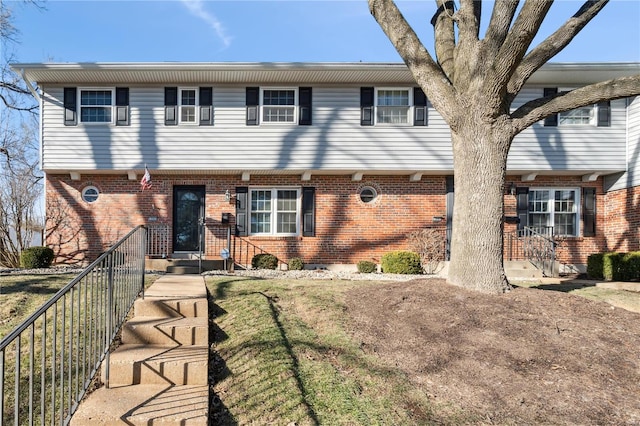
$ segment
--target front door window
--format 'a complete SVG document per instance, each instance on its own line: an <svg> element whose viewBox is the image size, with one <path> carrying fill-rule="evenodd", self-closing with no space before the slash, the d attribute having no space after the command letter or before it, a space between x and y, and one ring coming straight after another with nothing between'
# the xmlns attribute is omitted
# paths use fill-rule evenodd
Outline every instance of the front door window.
<svg viewBox="0 0 640 426"><path fill-rule="evenodd" d="M204 206L205 190L204 186L178 186L174 188L174 228L173 248L174 252L179 252L183 251L192 252L204 251L204 247L200 247L203 241L201 224L204 216Z"/></svg>

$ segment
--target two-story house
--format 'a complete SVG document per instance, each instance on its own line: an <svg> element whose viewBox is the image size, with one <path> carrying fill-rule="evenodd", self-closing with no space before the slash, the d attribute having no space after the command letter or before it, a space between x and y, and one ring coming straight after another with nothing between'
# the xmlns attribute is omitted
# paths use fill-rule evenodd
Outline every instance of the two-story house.
<svg viewBox="0 0 640 426"><path fill-rule="evenodd" d="M149 253L170 256L201 251L207 257L217 256L229 226L235 257L261 249L285 261L296 256L313 265L352 265L363 259L377 261L386 251L406 248L407 235L426 226L444 230L450 224L454 186L450 130L401 63L37 63L12 65L37 90L41 100L41 157L46 178L47 242L64 262L88 262L137 224L164 230L168 240ZM640 148L640 99L620 99L563 113L536 124L516 137L508 157L505 236L526 225L548 230L562 239L555 255L564 265L583 266L589 253L607 250L638 250L640 215L640 170L637 159ZM640 64L632 63L547 64L533 76L517 98L514 107L542 95L616 77L640 73ZM150 187L140 185L147 167Z"/></svg>

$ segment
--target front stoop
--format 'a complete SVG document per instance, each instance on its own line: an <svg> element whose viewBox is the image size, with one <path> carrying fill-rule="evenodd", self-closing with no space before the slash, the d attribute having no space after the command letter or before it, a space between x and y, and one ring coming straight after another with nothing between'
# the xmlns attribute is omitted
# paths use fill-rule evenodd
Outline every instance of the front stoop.
<svg viewBox="0 0 640 426"><path fill-rule="evenodd" d="M144 299L138 299L134 305L134 317L122 327L122 344L110 355L109 372L109 388L103 387L90 394L81 404L71 420L72 425L208 425L208 303L205 283L202 276L166 275L156 281L146 292ZM102 376L104 382L106 375L106 368L103 364Z"/></svg>

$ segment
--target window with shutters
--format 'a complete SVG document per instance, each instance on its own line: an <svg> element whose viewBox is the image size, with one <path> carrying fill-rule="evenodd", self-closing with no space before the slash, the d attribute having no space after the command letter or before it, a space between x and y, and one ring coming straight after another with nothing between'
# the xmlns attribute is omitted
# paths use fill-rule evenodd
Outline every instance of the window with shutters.
<svg viewBox="0 0 640 426"><path fill-rule="evenodd" d="M591 125L595 124L595 109L593 105L583 107L572 110L559 113L558 118L558 123L560 126L567 125Z"/></svg>
<svg viewBox="0 0 640 426"><path fill-rule="evenodd" d="M297 114L298 94L297 89L291 88L261 88L261 123L297 124Z"/></svg>
<svg viewBox="0 0 640 426"><path fill-rule="evenodd" d="M250 235L267 235L294 236L299 234L299 229L301 206L301 192L299 188L251 188L249 192L249 201Z"/></svg>
<svg viewBox="0 0 640 426"><path fill-rule="evenodd" d="M579 195L580 193L578 189L551 189L546 188L542 189L530 189L528 197L528 226L533 228L543 234L551 234L565 236L578 236L579 224Z"/></svg>
<svg viewBox="0 0 640 426"><path fill-rule="evenodd" d="M411 94L413 93L408 89L388 88L378 88L376 91L376 124L411 124L410 107L412 103Z"/></svg>
<svg viewBox="0 0 640 426"><path fill-rule="evenodd" d="M113 122L114 88L102 88L98 89L88 88L79 88L80 123L111 123Z"/></svg>
<svg viewBox="0 0 640 426"><path fill-rule="evenodd" d="M197 124L197 116L198 94L198 90L195 88L180 88L179 91L179 115L181 124Z"/></svg>

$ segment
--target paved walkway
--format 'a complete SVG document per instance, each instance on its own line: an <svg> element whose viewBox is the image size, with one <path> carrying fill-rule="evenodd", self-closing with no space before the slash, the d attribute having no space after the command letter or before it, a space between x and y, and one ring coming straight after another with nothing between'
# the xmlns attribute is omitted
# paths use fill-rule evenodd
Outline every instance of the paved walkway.
<svg viewBox="0 0 640 426"><path fill-rule="evenodd" d="M208 377L208 307L207 294L204 278L199 275L174 275L168 274L159 278L146 292L144 300L138 299L135 303L135 316L122 327L122 343L110 356L109 388L103 387L93 392L82 402L71 420L71 426L98 425L207 425L209 400ZM103 364L102 381L106 379L106 372Z"/></svg>

